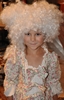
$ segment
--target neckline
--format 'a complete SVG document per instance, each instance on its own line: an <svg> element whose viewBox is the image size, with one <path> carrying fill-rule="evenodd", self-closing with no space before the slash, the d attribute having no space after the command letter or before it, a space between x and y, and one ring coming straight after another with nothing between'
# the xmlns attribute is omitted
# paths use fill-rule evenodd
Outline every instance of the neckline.
<svg viewBox="0 0 64 100"><path fill-rule="evenodd" d="M28 61L25 56L25 52L23 50L22 54L22 58L24 65L25 69L31 68L36 69L40 68L43 64L44 60L45 59L47 54L48 54L48 50L46 46L42 46L42 48L43 48L45 52L42 58L42 60L41 64L40 64L36 67L28 64Z"/></svg>

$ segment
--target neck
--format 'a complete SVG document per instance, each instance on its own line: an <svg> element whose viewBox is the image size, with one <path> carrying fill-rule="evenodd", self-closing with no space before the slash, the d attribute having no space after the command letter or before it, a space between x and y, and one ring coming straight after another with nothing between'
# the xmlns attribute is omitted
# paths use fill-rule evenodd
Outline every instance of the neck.
<svg viewBox="0 0 64 100"><path fill-rule="evenodd" d="M43 48L41 47L37 49L33 50L29 48L26 47L25 51L26 55L33 55L31 56L35 55L39 55L45 52Z"/></svg>

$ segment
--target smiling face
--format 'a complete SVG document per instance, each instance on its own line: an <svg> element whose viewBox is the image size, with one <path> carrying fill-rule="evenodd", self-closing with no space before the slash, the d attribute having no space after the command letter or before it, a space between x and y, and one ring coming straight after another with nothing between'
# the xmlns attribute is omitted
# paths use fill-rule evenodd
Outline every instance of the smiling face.
<svg viewBox="0 0 64 100"><path fill-rule="evenodd" d="M35 50L39 48L43 45L44 40L44 36L43 36L42 32L36 31L32 31L32 30L28 33L24 34L24 45L28 46L26 47L32 50Z"/></svg>

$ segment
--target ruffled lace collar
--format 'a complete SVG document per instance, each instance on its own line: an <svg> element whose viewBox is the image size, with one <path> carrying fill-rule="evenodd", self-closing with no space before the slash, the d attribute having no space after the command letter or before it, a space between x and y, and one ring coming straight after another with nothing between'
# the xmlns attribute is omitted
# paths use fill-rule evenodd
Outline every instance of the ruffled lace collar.
<svg viewBox="0 0 64 100"><path fill-rule="evenodd" d="M44 53L42 62L37 68L30 65L28 65L28 62L25 56L24 50L23 52L22 50L21 56L22 60L22 64L25 68L25 72L28 68L31 68L35 70L36 68L37 70L39 66L40 67L44 65L45 64L45 60L47 53L48 55L48 50L46 46L45 45L41 47L44 48L45 54Z"/></svg>

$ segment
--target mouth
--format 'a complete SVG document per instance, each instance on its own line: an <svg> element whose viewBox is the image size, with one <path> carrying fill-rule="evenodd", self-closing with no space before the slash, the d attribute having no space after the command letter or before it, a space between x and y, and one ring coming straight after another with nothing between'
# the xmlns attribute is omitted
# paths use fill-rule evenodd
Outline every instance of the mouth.
<svg viewBox="0 0 64 100"><path fill-rule="evenodd" d="M30 43L30 45L36 45L38 43Z"/></svg>

